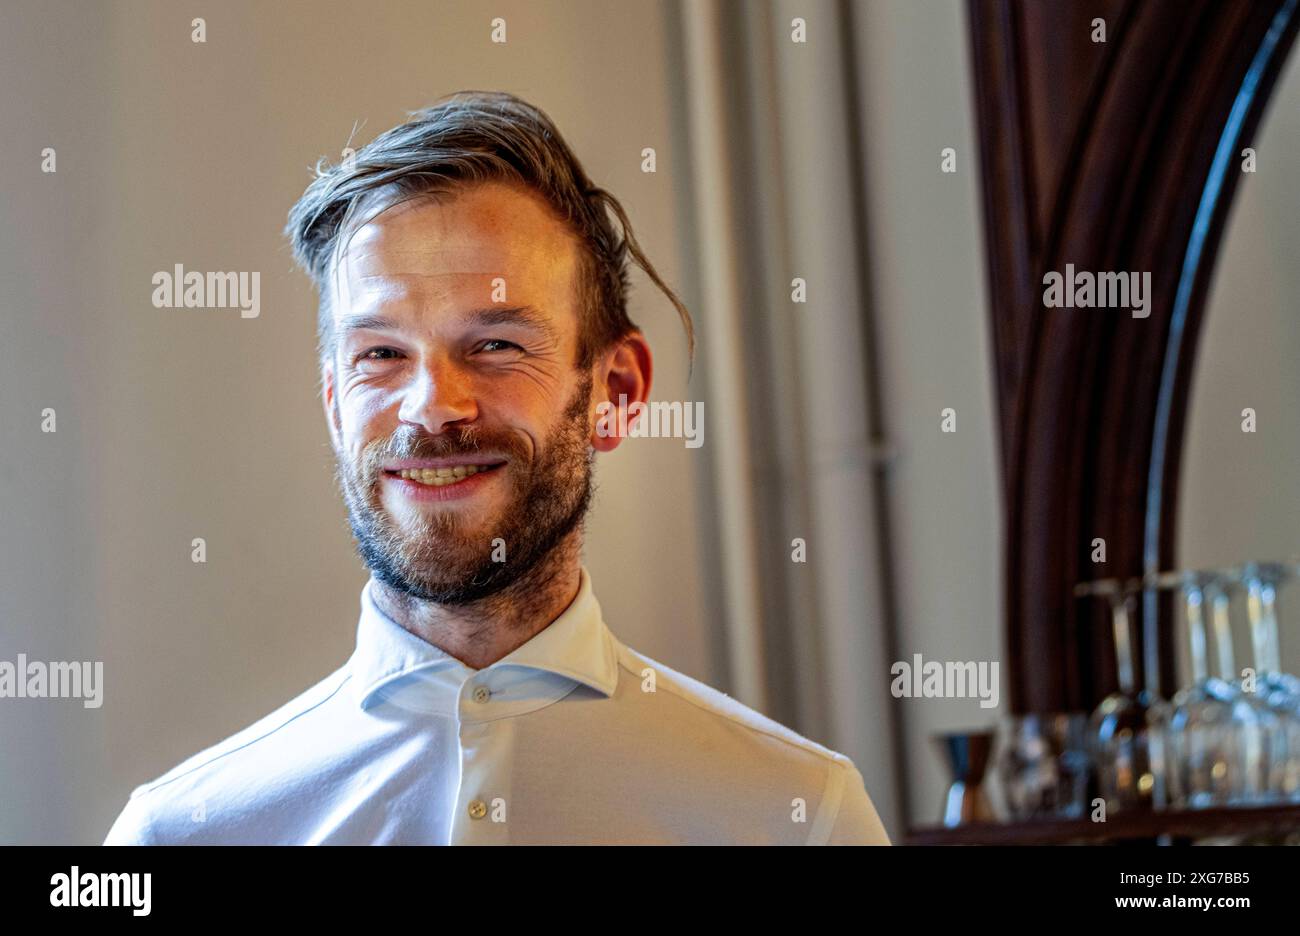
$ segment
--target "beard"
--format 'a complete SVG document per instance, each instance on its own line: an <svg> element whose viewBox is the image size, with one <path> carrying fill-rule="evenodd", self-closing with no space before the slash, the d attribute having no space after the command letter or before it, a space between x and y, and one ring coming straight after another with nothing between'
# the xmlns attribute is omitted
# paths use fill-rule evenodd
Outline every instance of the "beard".
<svg viewBox="0 0 1300 936"><path fill-rule="evenodd" d="M405 423L393 435L369 443L353 461L336 452L336 476L348 508L349 521L361 558L377 580L417 600L444 605L469 605L501 592L537 568L582 523L591 501L594 452L590 445L588 421L592 379L587 373L540 452L529 446L516 434L479 425L453 426L444 434L432 437L417 426ZM400 521L383 506L384 464L400 459L439 458L484 454L508 460L498 471L509 484L506 504L497 517L477 522L454 508L438 509L436 502L415 507Z"/></svg>

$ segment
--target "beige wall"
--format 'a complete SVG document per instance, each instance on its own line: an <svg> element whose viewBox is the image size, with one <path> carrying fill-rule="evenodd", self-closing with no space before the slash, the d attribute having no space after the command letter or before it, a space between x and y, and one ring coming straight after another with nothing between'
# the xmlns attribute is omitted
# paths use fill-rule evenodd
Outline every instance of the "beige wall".
<svg viewBox="0 0 1300 936"><path fill-rule="evenodd" d="M857 6L866 150L874 302L886 428L897 455L889 472L899 656L902 660L1001 661L1002 655L1000 576L1000 513L977 153L971 105L969 50L964 3L874 0ZM894 702L903 723L912 822L937 822L947 779L931 737L936 732L988 728L1006 712L1007 692L1003 684L1000 709L982 709L976 701L907 699ZM948 146L957 151L957 173L940 173L940 152ZM957 411L957 432L940 432L940 413L949 406Z"/></svg>

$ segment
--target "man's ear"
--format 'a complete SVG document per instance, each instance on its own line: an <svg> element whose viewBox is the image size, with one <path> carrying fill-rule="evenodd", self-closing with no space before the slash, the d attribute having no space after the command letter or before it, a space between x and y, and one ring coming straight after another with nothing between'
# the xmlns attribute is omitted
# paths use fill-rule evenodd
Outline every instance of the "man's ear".
<svg viewBox="0 0 1300 936"><path fill-rule="evenodd" d="M342 430L339 410L336 393L335 377L332 365L323 365L322 370L322 392L321 397L333 448L337 452L341 452L341 436Z"/></svg>
<svg viewBox="0 0 1300 936"><path fill-rule="evenodd" d="M636 412L629 414L625 412L635 404L645 404L648 400L652 381L653 361L649 344L639 331L633 331L624 337L602 356L594 385L593 402L596 407L596 420L591 436L591 444L597 451L608 452L616 448L621 440L620 429L625 419L630 430L645 407L637 405Z"/></svg>

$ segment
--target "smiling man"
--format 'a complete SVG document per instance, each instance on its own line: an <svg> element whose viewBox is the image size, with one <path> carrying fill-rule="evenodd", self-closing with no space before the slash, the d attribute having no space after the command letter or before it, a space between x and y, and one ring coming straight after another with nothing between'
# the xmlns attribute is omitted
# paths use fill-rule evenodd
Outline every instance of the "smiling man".
<svg viewBox="0 0 1300 936"><path fill-rule="evenodd" d="M343 667L272 714L134 791L105 844L354 843L553 844L557 843L840 844L889 842L852 761L627 647L607 628L580 553L595 453L611 451L623 440L597 428L598 408L635 406L648 400L652 373L651 348L626 313L628 254L672 300L694 344L690 315L640 252L619 202L592 184L546 114L508 94L463 91L415 114L338 166L322 169L291 213L287 234L318 289L322 400L352 530L371 577L361 594L356 650Z"/></svg>

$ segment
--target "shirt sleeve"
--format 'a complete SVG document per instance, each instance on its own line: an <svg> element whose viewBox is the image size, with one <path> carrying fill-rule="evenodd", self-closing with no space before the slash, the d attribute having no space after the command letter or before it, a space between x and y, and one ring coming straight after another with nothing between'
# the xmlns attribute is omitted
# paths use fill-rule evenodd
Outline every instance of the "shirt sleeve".
<svg viewBox="0 0 1300 936"><path fill-rule="evenodd" d="M144 796L138 792L133 792L126 805L110 829L102 845L150 845L157 844L153 831L152 817Z"/></svg>
<svg viewBox="0 0 1300 936"><path fill-rule="evenodd" d="M839 755L832 772L838 772L839 800L829 834L824 843L828 845L892 845L877 812L865 788L865 784L860 772L849 758Z"/></svg>

